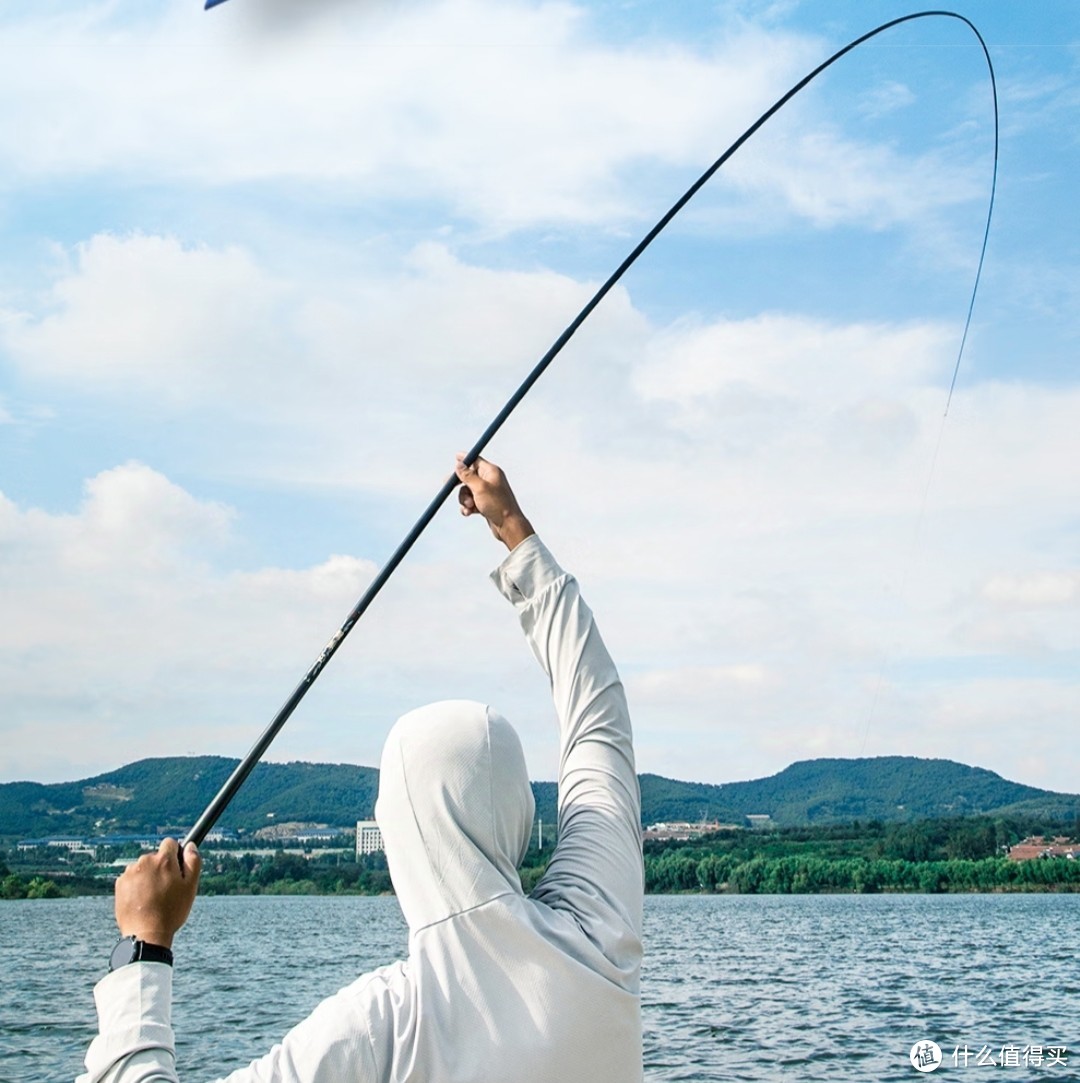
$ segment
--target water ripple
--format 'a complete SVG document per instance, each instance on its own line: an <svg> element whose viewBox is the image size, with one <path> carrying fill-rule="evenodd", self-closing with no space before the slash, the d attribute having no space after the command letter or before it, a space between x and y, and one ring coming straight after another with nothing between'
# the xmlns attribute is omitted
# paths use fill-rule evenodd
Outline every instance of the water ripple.
<svg viewBox="0 0 1080 1083"><path fill-rule="evenodd" d="M746 1083L912 1080L908 1051L918 1039L933 1038L950 1057L955 1046L1068 1045L1071 1062L1066 1069L1044 1067L1036 1079L1080 1079L1080 998L1075 957L1080 895L958 896L651 897L647 900L642 994L646 1076L649 1083L718 1080ZM404 955L407 932L393 898L202 898L179 940L175 1020L180 1078L204 1077L208 1064L224 1073L260 1055L328 993L350 982L357 974ZM102 973L114 936L111 899L9 901L0 909L0 1083L44 1083L75 1076L96 1028L91 988Z"/></svg>

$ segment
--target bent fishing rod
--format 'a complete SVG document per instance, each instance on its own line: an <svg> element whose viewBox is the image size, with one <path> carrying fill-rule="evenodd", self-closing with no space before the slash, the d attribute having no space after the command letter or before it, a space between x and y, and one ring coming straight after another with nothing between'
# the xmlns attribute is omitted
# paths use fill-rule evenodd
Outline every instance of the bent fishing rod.
<svg viewBox="0 0 1080 1083"><path fill-rule="evenodd" d="M848 43L805 76L773 104L712 163L657 222L602 285L533 368L465 456L464 465L472 465L526 395L597 306L664 229L718 170L773 116L812 81L848 53L874 37L902 24L931 17L956 19L965 24L977 38L988 67L993 98L994 120L993 178L981 250L962 337L949 392L950 401L966 343L987 247L997 181L999 132L996 80L990 54L982 35L967 17L948 10L928 10L901 16L884 23ZM185 837L179 851L182 862L183 847L192 842L199 846L351 630L362 617L459 482L453 474L445 482L337 630L286 701Z"/></svg>

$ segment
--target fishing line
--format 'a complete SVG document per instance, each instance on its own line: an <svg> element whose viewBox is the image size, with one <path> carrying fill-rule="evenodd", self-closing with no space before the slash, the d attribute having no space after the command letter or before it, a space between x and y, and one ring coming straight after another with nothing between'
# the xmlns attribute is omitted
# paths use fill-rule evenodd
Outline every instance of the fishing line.
<svg viewBox="0 0 1080 1083"><path fill-rule="evenodd" d="M957 19L970 29L979 42L988 67L994 102L994 163L991 196L977 272L949 394L950 402L971 321L989 235L998 165L998 107L995 75L987 45L975 25L964 16L948 10L928 10L902 16L884 23L842 47L793 86L736 139L720 157L714 161L658 221L603 284L542 357L466 455L464 464L471 465L585 320L662 231L716 172L773 116L812 81L848 53L878 35L905 23L932 17ZM183 841L200 844L336 651L458 484L457 477L451 474L419 518L254 745L198 819Z"/></svg>
<svg viewBox="0 0 1080 1083"><path fill-rule="evenodd" d="M977 29L962 16L955 16L966 21L978 38L983 50L989 70L994 112L994 132L993 171L987 215L974 282L944 409L940 421L908 555L905 563L897 596L898 601L902 602L906 595L910 572L919 547L924 526L930 493L943 441L944 433L971 324L975 301L983 269L988 243L996 193L999 151L998 100L995 75L987 47ZM876 678L870 706L863 732L859 755L864 755L872 723L876 713L887 670L890 664L889 652L885 652Z"/></svg>

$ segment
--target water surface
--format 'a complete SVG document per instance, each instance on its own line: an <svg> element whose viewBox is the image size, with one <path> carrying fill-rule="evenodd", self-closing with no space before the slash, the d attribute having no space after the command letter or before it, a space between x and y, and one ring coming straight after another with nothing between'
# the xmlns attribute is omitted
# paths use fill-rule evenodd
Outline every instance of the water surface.
<svg viewBox="0 0 1080 1083"><path fill-rule="evenodd" d="M647 898L643 982L646 1080L653 1081L880 1081L921 1079L907 1058L914 1042L932 1037L947 1055L941 1075L979 1079L988 1069L974 1067L974 1052L987 1045L997 1060L1002 1046L1069 1046L1068 1065L997 1069L1006 1080L1080 1080L1080 971L1076 957L1080 895L858 896L659 896ZM261 1055L324 997L365 971L404 955L406 928L393 897L200 897L188 926L178 935L174 1017L181 1080L211 1080ZM0 909L0 1083L48 1083L77 1076L86 1047L96 1031L91 987L102 976L115 935L111 898L6 901ZM973 1055L968 1068L951 1066L952 1051L967 1044Z"/></svg>

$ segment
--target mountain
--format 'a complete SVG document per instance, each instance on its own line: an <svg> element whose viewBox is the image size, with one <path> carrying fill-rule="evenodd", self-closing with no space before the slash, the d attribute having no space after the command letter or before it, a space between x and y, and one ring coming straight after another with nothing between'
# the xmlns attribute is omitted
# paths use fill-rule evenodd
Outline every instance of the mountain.
<svg viewBox="0 0 1080 1083"><path fill-rule="evenodd" d="M220 756L155 758L138 761L108 773L77 782L46 785L28 782L0 784L0 835L27 837L140 832L189 827L219 790L239 761ZM254 768L225 813L220 826L251 831L275 822L298 821L354 826L356 819L371 818L378 782L378 771L374 768L342 764L260 763Z"/></svg>
<svg viewBox="0 0 1080 1083"><path fill-rule="evenodd" d="M818 759L797 762L768 778L718 785L680 781L649 774L641 775L643 822L716 820L743 824L746 815L763 814L779 825L819 824L874 819L897 821L985 813L1027 814L1062 820L1080 817L1080 796L1054 793L1003 779L994 772L949 761L897 756L855 759ZM31 782L0 783L0 836L10 838L127 833L162 830L181 831L192 825L239 761L210 756L146 759L83 781L47 785ZM273 823L295 821L347 826L372 816L378 781L377 769L345 764L295 763L257 765L222 818L221 826L250 832ZM550 781L532 783L539 816L549 825L555 822L556 785Z"/></svg>
<svg viewBox="0 0 1080 1083"><path fill-rule="evenodd" d="M873 819L895 821L994 813L1035 815L1068 820L1080 814L1080 796L1054 793L1003 779L994 772L948 760L889 756L857 759L820 759L800 761L769 777L719 786L677 782L650 775L642 776L643 820L647 823L662 819L716 819L730 823L748 815L765 814L780 825L824 824Z"/></svg>

